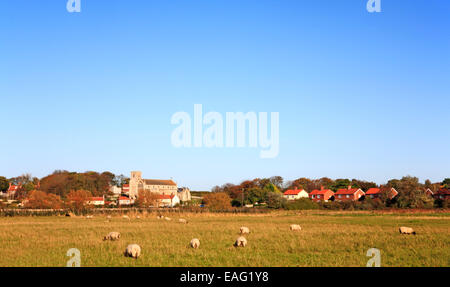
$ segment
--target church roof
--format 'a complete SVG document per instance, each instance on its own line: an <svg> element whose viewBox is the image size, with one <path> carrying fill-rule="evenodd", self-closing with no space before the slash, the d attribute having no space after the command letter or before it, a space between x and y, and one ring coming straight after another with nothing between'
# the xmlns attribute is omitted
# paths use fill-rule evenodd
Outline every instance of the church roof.
<svg viewBox="0 0 450 287"><path fill-rule="evenodd" d="M144 183L147 185L171 185L176 186L176 183L172 180L168 180L150 179L144 179Z"/></svg>

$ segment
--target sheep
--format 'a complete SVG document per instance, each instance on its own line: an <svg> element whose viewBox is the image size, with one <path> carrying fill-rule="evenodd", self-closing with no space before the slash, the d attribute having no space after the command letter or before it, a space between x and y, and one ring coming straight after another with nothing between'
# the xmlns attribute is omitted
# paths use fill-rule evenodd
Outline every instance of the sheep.
<svg viewBox="0 0 450 287"><path fill-rule="evenodd" d="M195 249L199 248L200 244L200 243L199 239L195 238L190 241L190 246Z"/></svg>
<svg viewBox="0 0 450 287"><path fill-rule="evenodd" d="M123 217L121 218L126 219L130 220L130 217L126 215L121 216Z"/></svg>
<svg viewBox="0 0 450 287"><path fill-rule="evenodd" d="M108 214L107 219L111 219L111 216L109 215Z"/></svg>
<svg viewBox="0 0 450 287"><path fill-rule="evenodd" d="M181 219L177 220L179 221L179 223L187 224L188 223L186 219L179 218Z"/></svg>
<svg viewBox="0 0 450 287"><path fill-rule="evenodd" d="M410 235L411 234L416 235L416 233L412 228L408 227L400 227L399 230L400 234L406 234Z"/></svg>
<svg viewBox="0 0 450 287"><path fill-rule="evenodd" d="M124 253L124 256L127 257L131 257L136 259L140 256L141 252L141 247L139 245L135 244L132 244L128 245Z"/></svg>
<svg viewBox="0 0 450 287"><path fill-rule="evenodd" d="M141 218L138 214L138 216L136 216L136 219L140 219Z"/></svg>
<svg viewBox="0 0 450 287"><path fill-rule="evenodd" d="M121 236L119 232L110 232L108 235L104 236L103 240L105 241L106 240L112 240L110 241L118 240L120 237Z"/></svg>
<svg viewBox="0 0 450 287"><path fill-rule="evenodd" d="M156 219L164 219L164 216L160 215L156 217L158 218Z"/></svg>
<svg viewBox="0 0 450 287"><path fill-rule="evenodd" d="M293 231L300 231L301 229L301 227L300 226L296 224L292 224L291 226L290 224L290 230Z"/></svg>
<svg viewBox="0 0 450 287"><path fill-rule="evenodd" d="M93 215L88 215L87 214L86 219L92 219L93 217Z"/></svg>
<svg viewBox="0 0 450 287"><path fill-rule="evenodd" d="M248 227L244 227L244 226L240 228L240 234L249 234L250 232Z"/></svg>
<svg viewBox="0 0 450 287"><path fill-rule="evenodd" d="M241 236L237 238L234 244L235 247L245 247L247 244L247 240L242 236Z"/></svg>
<svg viewBox="0 0 450 287"><path fill-rule="evenodd" d="M168 217L164 217L165 220L167 221L171 221L172 219Z"/></svg>

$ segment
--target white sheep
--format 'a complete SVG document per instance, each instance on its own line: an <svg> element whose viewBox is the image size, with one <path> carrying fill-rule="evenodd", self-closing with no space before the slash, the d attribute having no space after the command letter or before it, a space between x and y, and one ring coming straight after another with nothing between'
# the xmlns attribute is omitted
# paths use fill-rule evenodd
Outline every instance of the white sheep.
<svg viewBox="0 0 450 287"><path fill-rule="evenodd" d="M179 218L181 219L177 220L179 221L179 223L187 224L188 223L186 219Z"/></svg>
<svg viewBox="0 0 450 287"><path fill-rule="evenodd" d="M410 234L416 235L416 233L412 228L408 227L400 227L399 230L400 234L405 234L412 235Z"/></svg>
<svg viewBox="0 0 450 287"><path fill-rule="evenodd" d="M165 220L167 221L171 221L172 219L168 217L164 217Z"/></svg>
<svg viewBox="0 0 450 287"><path fill-rule="evenodd" d="M88 215L87 214L86 219L92 219L93 217L93 215Z"/></svg>
<svg viewBox="0 0 450 287"><path fill-rule="evenodd" d="M244 226L240 228L240 234L249 234L250 232L249 228L248 227L244 227Z"/></svg>
<svg viewBox="0 0 450 287"><path fill-rule="evenodd" d="M126 219L130 220L130 217L126 215L121 216L123 217L121 218Z"/></svg>
<svg viewBox="0 0 450 287"><path fill-rule="evenodd" d="M111 219L112 218L109 214L107 217L107 219Z"/></svg>
<svg viewBox="0 0 450 287"><path fill-rule="evenodd" d="M235 247L245 247L247 244L247 240L242 236L241 236L237 238L234 244Z"/></svg>
<svg viewBox="0 0 450 287"><path fill-rule="evenodd" d="M129 245L128 245L124 253L125 257L131 257L136 259L140 256L141 252L141 247L139 245L135 244L131 244Z"/></svg>
<svg viewBox="0 0 450 287"><path fill-rule="evenodd" d="M118 232L110 232L108 235L104 236L103 240L112 240L110 241L118 240L120 237L120 233Z"/></svg>
<svg viewBox="0 0 450 287"><path fill-rule="evenodd" d="M138 214L136 217L136 219L140 219L141 218Z"/></svg>
<svg viewBox="0 0 450 287"><path fill-rule="evenodd" d="M296 224L292 224L291 226L290 224L290 230L293 231L300 231L301 229L301 227L300 226Z"/></svg>
<svg viewBox="0 0 450 287"><path fill-rule="evenodd" d="M157 216L157 219L164 219L164 216L160 215L161 216Z"/></svg>
<svg viewBox="0 0 450 287"><path fill-rule="evenodd" d="M195 249L199 248L200 244L200 243L199 239L195 238L190 241L190 246Z"/></svg>

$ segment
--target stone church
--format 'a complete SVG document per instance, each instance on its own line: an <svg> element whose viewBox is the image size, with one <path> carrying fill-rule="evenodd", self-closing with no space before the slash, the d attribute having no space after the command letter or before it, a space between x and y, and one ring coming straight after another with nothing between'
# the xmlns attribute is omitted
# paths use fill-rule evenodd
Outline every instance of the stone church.
<svg viewBox="0 0 450 287"><path fill-rule="evenodd" d="M139 190L145 190L162 195L177 195L178 190L177 185L173 180L146 179L142 179L142 172L138 171L132 171L129 183L129 197L132 199L136 199L138 195Z"/></svg>

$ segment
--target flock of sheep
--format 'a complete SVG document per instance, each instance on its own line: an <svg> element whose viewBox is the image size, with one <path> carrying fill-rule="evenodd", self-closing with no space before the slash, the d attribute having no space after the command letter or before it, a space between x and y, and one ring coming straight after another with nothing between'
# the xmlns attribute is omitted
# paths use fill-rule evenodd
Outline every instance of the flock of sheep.
<svg viewBox="0 0 450 287"><path fill-rule="evenodd" d="M131 244L126 247L124 254L125 257L129 257L137 259L141 254L141 247L137 244ZM245 247L247 244L247 239L243 236L250 233L250 228L243 226L240 229L240 236L235 240L234 247ZM104 235L103 241L108 240L112 241L119 240L121 236L119 232L111 232L105 236ZM400 227L399 230L400 234L411 234L415 235L416 233L412 228L408 227ZM198 249L200 245L200 240L197 238L193 238L190 242L190 248ZM300 225L294 224L290 225L290 231L301 231ZM162 219L167 221L171 221L171 218L160 215L161 216L157 216L157 219ZM189 222L185 219L181 218L177 221L180 223L186 224ZM124 214L122 218L130 220L130 218ZM94 216L86 216L87 219L92 219ZM108 219L111 219L111 216L107 216ZM135 217L138 219L141 217L137 216Z"/></svg>

